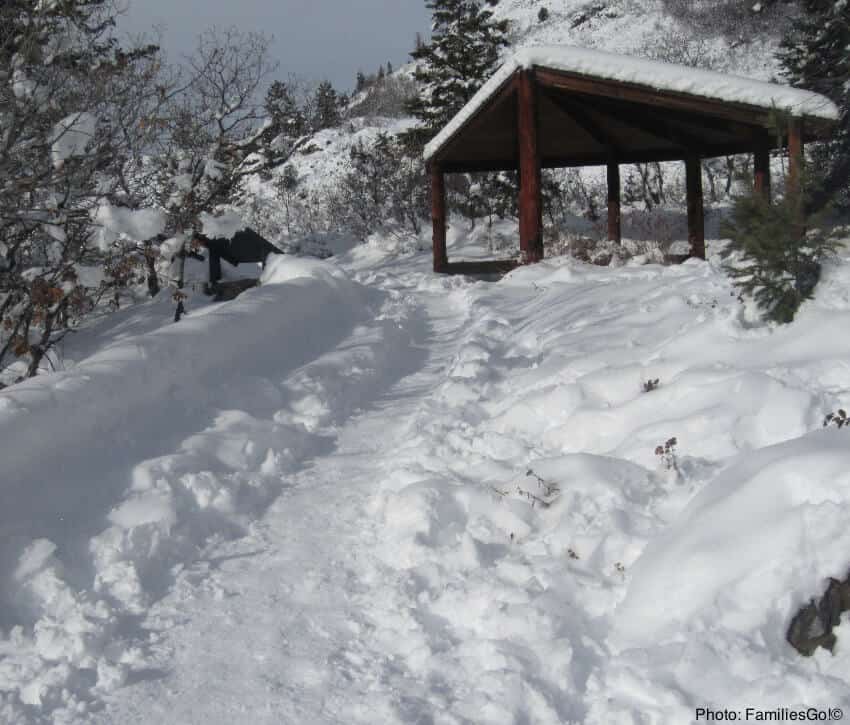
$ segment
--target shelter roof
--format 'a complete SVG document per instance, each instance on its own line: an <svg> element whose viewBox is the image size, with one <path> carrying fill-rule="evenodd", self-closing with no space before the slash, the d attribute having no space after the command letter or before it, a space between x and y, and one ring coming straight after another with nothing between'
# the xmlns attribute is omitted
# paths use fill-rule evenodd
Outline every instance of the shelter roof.
<svg viewBox="0 0 850 725"><path fill-rule="evenodd" d="M741 152L752 146L755 130L771 127L777 111L795 118L810 119L809 138L821 137L839 117L839 110L831 100L819 94L782 85L680 65L571 46L535 46L521 49L501 66L491 78L425 148L424 159L439 158L466 170L480 168L510 168L517 156L509 147L516 144L514 117L515 103L510 85L520 70L535 69L538 86L544 89L540 112L542 138L557 129L565 140L551 142L542 149L543 166L570 165L564 162L572 158L577 164L600 163L617 148L623 161L681 158L681 149L697 145L696 152L704 156ZM492 149L503 149L493 156Z"/></svg>

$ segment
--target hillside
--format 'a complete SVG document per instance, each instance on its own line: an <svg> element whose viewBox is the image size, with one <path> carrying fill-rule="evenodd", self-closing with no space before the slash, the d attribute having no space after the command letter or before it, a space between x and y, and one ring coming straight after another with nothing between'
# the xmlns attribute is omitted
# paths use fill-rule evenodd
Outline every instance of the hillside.
<svg viewBox="0 0 850 725"><path fill-rule="evenodd" d="M518 45L570 44L621 53L653 57L768 80L777 73L777 65L773 57L785 19L781 8L763 12L772 16L763 19L750 10L743 13L746 20L731 33L724 31L723 22L696 26L670 10L689 8L691 17L700 6L660 0L501 0L494 8L495 17L510 20L512 27L512 44ZM718 20L729 14L722 9L734 3L716 3ZM539 18L540 10L545 7L549 15L543 22Z"/></svg>

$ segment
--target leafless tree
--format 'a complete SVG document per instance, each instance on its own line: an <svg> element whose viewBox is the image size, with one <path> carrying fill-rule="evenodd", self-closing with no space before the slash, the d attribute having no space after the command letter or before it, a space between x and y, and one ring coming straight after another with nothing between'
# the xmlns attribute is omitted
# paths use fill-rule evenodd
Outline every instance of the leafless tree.
<svg viewBox="0 0 850 725"><path fill-rule="evenodd" d="M160 204L168 211L168 231L179 234L198 228L200 213L210 212L231 198L243 178L266 169L272 163L263 150L261 123L265 114L258 92L266 79L276 68L269 58L269 39L260 33L244 33L234 28L209 30L199 36L196 50L187 60L190 76L183 88L170 100L165 122L167 127L157 154L159 175L157 186ZM176 283L182 288L184 249L176 251L180 260Z"/></svg>

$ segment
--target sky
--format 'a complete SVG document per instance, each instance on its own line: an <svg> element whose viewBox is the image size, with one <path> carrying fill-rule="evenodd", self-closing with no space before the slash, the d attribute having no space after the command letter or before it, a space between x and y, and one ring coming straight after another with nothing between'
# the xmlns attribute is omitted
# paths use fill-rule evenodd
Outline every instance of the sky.
<svg viewBox="0 0 850 725"><path fill-rule="evenodd" d="M427 38L430 25L430 14L422 0L122 0L128 9L119 22L118 31L134 35L151 30L156 25L165 31L160 43L174 62L191 51L200 32L211 26L227 27L232 25L246 31L259 31L275 37L271 52L280 65L276 76L283 79L292 74L311 80L330 80L338 90L349 90L353 87L358 69L370 74L389 60L396 67L408 61L417 31Z"/></svg>

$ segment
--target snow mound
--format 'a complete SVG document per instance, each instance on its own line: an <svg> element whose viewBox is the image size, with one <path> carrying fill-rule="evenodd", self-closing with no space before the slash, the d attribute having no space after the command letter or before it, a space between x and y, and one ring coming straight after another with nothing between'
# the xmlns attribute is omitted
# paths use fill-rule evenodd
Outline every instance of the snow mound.
<svg viewBox="0 0 850 725"><path fill-rule="evenodd" d="M90 699L121 687L129 673L146 667L147 658L133 640L136 623L187 562L191 562L209 539L238 537L279 492L283 475L320 445L302 421L274 414L293 394L276 380L331 348L369 318L373 296L339 271L320 274L315 269L248 292L232 302L208 307L155 331L117 339L70 370L13 385L0 393L0 491L4 500L16 503L0 510L0 527L4 542L0 556L0 722L39 722L52 712L55 722L87 720ZM157 300L132 310L135 317L159 313Z"/></svg>
<svg viewBox="0 0 850 725"><path fill-rule="evenodd" d="M844 578L850 568L850 534L840 513L850 509L850 454L844 432L831 428L751 453L725 470L691 502L669 529L651 543L632 569L628 594L617 612L615 633L623 644L637 645L720 626L746 636L758 631L777 651L783 647L784 631L776 622L789 622L798 608L823 590L825 577Z"/></svg>
<svg viewBox="0 0 850 725"><path fill-rule="evenodd" d="M316 279L331 284L338 280L347 280L345 274L339 267L328 262L312 258L287 255L271 254L267 259L260 281L262 285L280 284L299 279Z"/></svg>

